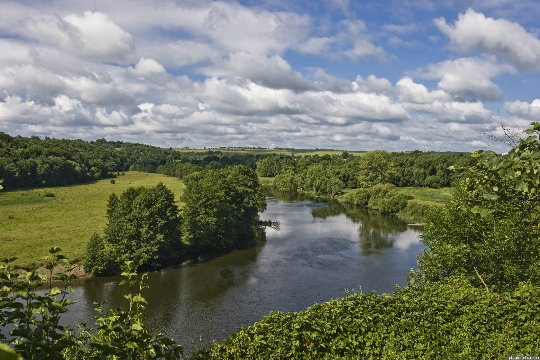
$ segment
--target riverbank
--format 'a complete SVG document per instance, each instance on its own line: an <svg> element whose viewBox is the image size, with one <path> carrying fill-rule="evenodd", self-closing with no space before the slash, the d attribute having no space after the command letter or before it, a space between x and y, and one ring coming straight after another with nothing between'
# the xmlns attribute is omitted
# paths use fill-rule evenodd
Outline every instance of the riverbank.
<svg viewBox="0 0 540 360"><path fill-rule="evenodd" d="M452 199L452 188L438 188L438 189L423 187L396 187L395 189L401 194L405 195L408 198L406 207L402 210L398 211L395 215L402 220L415 226L421 226L425 221L427 213L430 208L443 206ZM311 192L300 191L299 194L319 200L331 202L336 201L342 203L348 203L347 196L357 189L344 189L341 194L333 198L326 196L317 195ZM259 177L260 183L265 186L274 188L273 183L274 178L270 177Z"/></svg>

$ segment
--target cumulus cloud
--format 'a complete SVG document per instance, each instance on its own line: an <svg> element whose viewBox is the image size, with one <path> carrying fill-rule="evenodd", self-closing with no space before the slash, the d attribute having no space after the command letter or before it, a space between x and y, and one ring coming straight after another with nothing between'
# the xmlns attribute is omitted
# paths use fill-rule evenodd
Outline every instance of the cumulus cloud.
<svg viewBox="0 0 540 360"><path fill-rule="evenodd" d="M135 50L130 34L118 26L104 13L87 11L81 17L74 14L63 17L46 15L35 17L27 17L19 21L16 30L22 35L34 39L43 44L55 46L67 52L71 52L94 60L126 62Z"/></svg>
<svg viewBox="0 0 540 360"><path fill-rule="evenodd" d="M314 71L313 76L315 80L315 84L319 90L335 92L339 93L343 93L355 91L357 86L352 82L345 79L328 74L323 70L323 69L319 68Z"/></svg>
<svg viewBox="0 0 540 360"><path fill-rule="evenodd" d="M491 101L500 100L502 97L502 93L498 86L489 79L495 77L502 73L515 73L514 68L508 65L500 64L491 59L471 58L460 58L460 59L444 61L436 64L430 64L425 69L419 73L421 77L428 79L440 79L438 87L446 92L459 98L476 100L479 99Z"/></svg>
<svg viewBox="0 0 540 360"><path fill-rule="evenodd" d="M293 70L289 63L281 57L277 55L268 57L268 56L243 52L238 52L231 55L216 66L203 70L204 73L211 76L221 76L226 75L239 76L270 88L277 89L290 89L296 91L304 91L316 88L314 84L305 78L298 72Z"/></svg>
<svg viewBox="0 0 540 360"><path fill-rule="evenodd" d="M358 75L355 80L357 90L363 92L370 93L391 94L394 92L394 88L388 79L382 78L378 78L372 74L366 78L362 78L362 76Z"/></svg>
<svg viewBox="0 0 540 360"><path fill-rule="evenodd" d="M491 112L483 107L483 104L479 102L470 102L466 103L453 101L449 102L436 101L431 103L410 103L402 105L407 109L422 114L431 115L434 120L441 122L458 122L473 124L479 124L491 122Z"/></svg>
<svg viewBox="0 0 540 360"><path fill-rule="evenodd" d="M140 58L138 62L134 67L130 67L129 71L136 76L149 80L158 81L164 81L170 78L165 69L161 64L154 60L149 58Z"/></svg>
<svg viewBox="0 0 540 360"><path fill-rule="evenodd" d="M523 102L518 100L513 102L505 102L505 108L506 112L511 115L525 120L532 121L540 122L540 99L534 99L531 103Z"/></svg>
<svg viewBox="0 0 540 360"><path fill-rule="evenodd" d="M23 2L8 1L0 14L0 48L9 50L0 52L0 131L24 135L42 135L91 139L102 137L172 146L207 146L229 144L261 146L327 147L372 149L383 144L388 149L468 149L472 146L483 146L475 132L490 113L479 100L500 100L501 92L494 79L502 74L514 74L514 68L499 62L528 49L506 48L503 38L496 47L481 39L469 48L454 40L462 23L444 24L455 47L461 51L480 49L496 55L445 61L409 71L413 65L404 54L403 46L414 46L419 25L383 24L362 14L366 23L336 10L328 20L295 5L282 5L280 12L264 4L255 7L237 2L160 0L156 1L97 1L91 12L83 3L64 0L43 3L32 0ZM506 103L507 112L515 118L524 119L536 116L536 103ZM397 59L390 72L380 61ZM387 53L380 44L392 45L395 56ZM336 0L335 4L348 11L348 1ZM516 68L534 69L533 65L524 63ZM305 58L308 62L304 68L296 65ZM374 35L366 24L381 31ZM433 3L420 0L422 8ZM369 74L388 74L388 79ZM362 65L350 64L362 60Z"/></svg>
<svg viewBox="0 0 540 360"><path fill-rule="evenodd" d="M411 78L406 77L399 80L396 84L396 90L399 101L403 103L422 104L430 104L438 101L441 102L451 101L452 99L451 95L442 90L430 91L422 84L415 83Z"/></svg>
<svg viewBox="0 0 540 360"><path fill-rule="evenodd" d="M453 26L446 23L445 18L438 18L433 21L441 32L448 36L453 46L459 51L466 52L476 49L480 49L489 53L502 57L518 68L524 70L531 70L540 71L540 40L534 35L528 32L520 25L504 19L495 19L488 17L469 8L465 14L460 14L457 21L455 21Z"/></svg>
<svg viewBox="0 0 540 360"><path fill-rule="evenodd" d="M299 44L296 48L300 53L315 55L322 55L334 59L338 59L347 58L352 61L368 58L381 60L385 59L389 56L382 47L374 45L372 40L363 21L350 19L341 21L339 25L340 31L331 36L315 37L311 37L305 41Z"/></svg>
<svg viewBox="0 0 540 360"><path fill-rule="evenodd" d="M8 96L5 101L0 103L0 122L13 122L28 125L73 127L88 126L102 126L113 127L132 123L127 116L120 111L113 111L109 114L104 108L97 108L93 113L79 101L68 97L64 95L59 95L54 100L54 104L51 106L40 104L28 99L24 100L18 96Z"/></svg>

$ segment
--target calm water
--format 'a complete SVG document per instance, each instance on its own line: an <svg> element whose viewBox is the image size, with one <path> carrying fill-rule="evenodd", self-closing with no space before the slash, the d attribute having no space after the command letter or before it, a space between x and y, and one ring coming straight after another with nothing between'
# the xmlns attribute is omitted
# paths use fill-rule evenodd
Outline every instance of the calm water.
<svg viewBox="0 0 540 360"><path fill-rule="evenodd" d="M358 208L312 202L300 197L292 198L268 190L268 207L260 219L280 220L281 230L267 229L267 241L257 247L235 251L226 255L173 269L148 274L150 287L144 295L148 301L148 319L151 327L162 331L183 345L187 354L193 349L208 345L212 340L221 341L243 325L247 326L259 320L272 310L299 311L317 303L343 297L347 291L362 291L393 292L395 282L404 286L409 269L417 267L415 254L423 251L423 245L419 243L419 232L393 217ZM64 321L71 324L75 321L92 323L94 302L108 301L114 306L121 306L124 302L122 289L117 286L118 276L88 280L75 287L74 299L78 301L71 309Z"/></svg>

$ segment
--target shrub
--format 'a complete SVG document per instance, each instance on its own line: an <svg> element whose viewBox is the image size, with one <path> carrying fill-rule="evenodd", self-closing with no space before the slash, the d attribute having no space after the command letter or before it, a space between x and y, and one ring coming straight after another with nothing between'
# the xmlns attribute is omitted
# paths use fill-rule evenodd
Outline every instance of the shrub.
<svg viewBox="0 0 540 360"><path fill-rule="evenodd" d="M109 275L115 273L114 262L108 254L103 240L98 234L94 233L91 237L87 245L85 256L83 260L83 267L86 272L95 275Z"/></svg>
<svg viewBox="0 0 540 360"><path fill-rule="evenodd" d="M115 179L111 179L110 182L110 184L115 184Z"/></svg>

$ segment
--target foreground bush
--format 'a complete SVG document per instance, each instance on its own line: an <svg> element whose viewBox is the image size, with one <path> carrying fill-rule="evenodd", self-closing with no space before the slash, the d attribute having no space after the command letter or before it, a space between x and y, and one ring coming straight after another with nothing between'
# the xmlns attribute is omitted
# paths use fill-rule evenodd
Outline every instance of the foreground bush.
<svg viewBox="0 0 540 360"><path fill-rule="evenodd" d="M391 295L359 294L317 305L298 313L273 312L252 326L242 329L228 338L221 344L215 344L208 351L199 353L199 358L216 359L389 359L501 359L511 355L540 355L540 345L537 340L540 336L540 287L523 284L513 291L505 293L493 293L471 286L467 281L451 278L449 282L418 286L414 284Z"/></svg>
<svg viewBox="0 0 540 360"><path fill-rule="evenodd" d="M11 265L17 258L3 259L0 268L0 343L0 359L100 359L181 359L182 347L162 334L151 334L144 320L145 313L144 308L146 301L142 295L145 276L138 280L133 262L126 262L123 269L121 285L126 285L130 292L125 296L129 310L115 309L105 309L103 304L98 304L95 319L96 329L80 323L76 333L72 327L61 325L60 320L62 314L68 311L68 306L74 302L66 298L72 290L68 282L76 277L65 273L73 268L57 247L49 249L50 254L45 260L46 273L39 273L36 268L18 269ZM63 266L64 272L52 273L59 266ZM47 290L39 291L39 287L47 284ZM9 336L4 335L3 331L9 331ZM55 286L59 281L63 286Z"/></svg>

